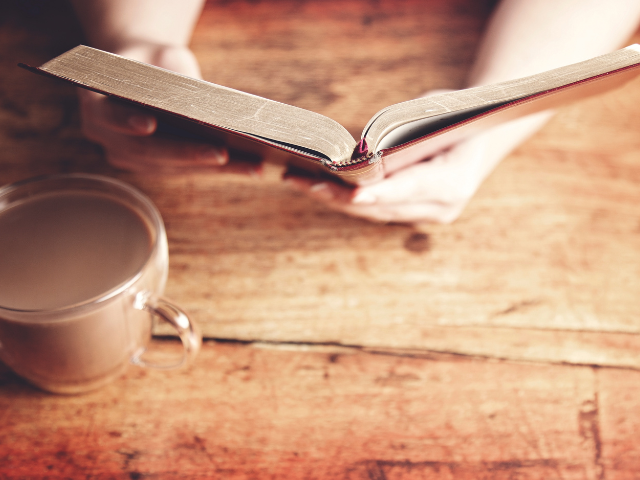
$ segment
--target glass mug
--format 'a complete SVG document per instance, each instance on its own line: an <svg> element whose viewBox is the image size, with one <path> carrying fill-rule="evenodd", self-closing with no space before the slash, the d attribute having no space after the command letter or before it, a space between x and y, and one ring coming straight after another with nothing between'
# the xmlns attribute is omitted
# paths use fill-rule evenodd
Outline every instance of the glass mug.
<svg viewBox="0 0 640 480"><path fill-rule="evenodd" d="M74 174L35 178L0 188L0 359L20 376L44 390L68 394L80 393L100 387L121 375L128 364L161 368L173 368L190 363L200 348L201 336L196 326L180 308L161 298L168 274L168 250L166 234L160 214L150 200L131 186L110 178L91 175ZM141 358L151 337L152 323L157 318L165 320L175 328L183 344L184 354L179 362L167 365L149 364Z"/></svg>

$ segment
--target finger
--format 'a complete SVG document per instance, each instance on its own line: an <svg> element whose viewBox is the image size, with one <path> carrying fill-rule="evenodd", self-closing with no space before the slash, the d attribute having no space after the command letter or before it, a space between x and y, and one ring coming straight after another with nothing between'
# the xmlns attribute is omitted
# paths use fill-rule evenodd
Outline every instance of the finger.
<svg viewBox="0 0 640 480"><path fill-rule="evenodd" d="M153 134L157 127L157 121L155 117L142 109L131 106L118 103L103 95L94 92L83 90L80 94L82 116L84 127L89 129L89 134L101 130L108 130L119 133L131 135L147 136Z"/></svg>
<svg viewBox="0 0 640 480"><path fill-rule="evenodd" d="M106 154L108 162L115 167L120 169L138 173L160 173L164 174L171 173L184 173L188 167L188 171L199 171L209 173L229 173L257 177L262 176L263 170L262 164L251 161L243 160L232 160L228 163L221 166L202 164L196 164L188 165L177 162L173 163L161 163L146 161L141 161L112 154L108 152Z"/></svg>
<svg viewBox="0 0 640 480"><path fill-rule="evenodd" d="M422 203L386 204L366 205L354 204L350 201L352 194L352 189L326 180L322 181L312 178L288 174L285 179L286 183L296 190L302 192L336 210L354 216L378 222L422 222L451 223L459 216L464 205L445 204L440 202Z"/></svg>
<svg viewBox="0 0 640 480"><path fill-rule="evenodd" d="M445 175L447 168L442 168L445 158L439 156L427 161L407 167L372 185L357 188L349 202L358 205L391 204L403 204L409 202L429 201L441 197L440 192L443 188L442 181L448 181Z"/></svg>
<svg viewBox="0 0 640 480"><path fill-rule="evenodd" d="M433 202L446 204L467 201L475 192L485 177L480 173L485 157L485 143L482 138L474 138L457 145L453 148L430 159L408 167L396 172L378 183L368 186L359 188L354 192L352 203L362 205L385 204L425 203Z"/></svg>
<svg viewBox="0 0 640 480"><path fill-rule="evenodd" d="M137 137L111 132L101 132L101 142L105 149L107 160L113 165L119 168L138 172L158 170L167 171L178 171L186 167L211 169L222 172L242 173L250 175L260 175L262 170L261 161L254 159L235 159L230 162L227 150L223 147L173 138L159 136L147 137Z"/></svg>
<svg viewBox="0 0 640 480"><path fill-rule="evenodd" d="M328 202L349 203L353 193L353 187L349 187L327 179L320 179L312 177L308 177L287 173L284 178L285 183L295 190L302 192L317 200L324 202Z"/></svg>
<svg viewBox="0 0 640 480"><path fill-rule="evenodd" d="M285 179L286 183L296 190L302 192L336 210L351 215L379 222L414 222L423 221L441 223L450 223L458 217L462 210L464 204L447 203L438 201L422 203L409 202L399 203L380 203L368 204L356 203L352 202L354 189L329 181L293 175L288 175Z"/></svg>
<svg viewBox="0 0 640 480"><path fill-rule="evenodd" d="M345 204L331 203L327 204L334 209L353 216L359 217L378 222L388 223L389 222L401 222L412 223L425 222L447 224L452 222L458 218L463 208L453 205L445 205L437 203L391 205L361 206Z"/></svg>
<svg viewBox="0 0 640 480"><path fill-rule="evenodd" d="M165 165L197 165L202 164L214 166L225 165L228 161L228 153L224 147L166 136L158 135L147 137L134 136L108 131L95 132L100 138L100 142L110 154L119 156L150 164Z"/></svg>

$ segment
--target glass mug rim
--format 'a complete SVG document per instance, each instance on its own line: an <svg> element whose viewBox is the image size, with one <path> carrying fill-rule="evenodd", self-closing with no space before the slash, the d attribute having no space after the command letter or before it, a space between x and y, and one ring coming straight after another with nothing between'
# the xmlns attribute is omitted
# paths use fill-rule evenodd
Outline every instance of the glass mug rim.
<svg viewBox="0 0 640 480"><path fill-rule="evenodd" d="M73 192L83 190L71 185L62 185L56 188L54 183L60 181L81 182L98 184L111 187L135 198L147 210L145 211L132 205L130 199L113 199L134 208L139 215L143 215L147 218L141 220L150 222L154 230L152 234L153 238L145 259L134 275L103 293L72 305L50 309L19 309L4 306L0 304L0 312L6 312L26 319L45 314L50 317L44 320L48 323L56 321L58 316L64 321L69 315L96 308L117 297L131 287L144 273L158 248L159 242L166 234L161 215L157 208L149 198L134 187L116 179L100 175L79 173L36 176L0 187L0 215L15 202L9 201L4 203L2 198L32 184L45 184L50 181L54 187L36 192L33 196L59 191ZM100 192L96 189L87 188L83 189L90 192ZM32 196L28 194L16 201L24 200ZM12 316L13 321L20 321L20 319Z"/></svg>

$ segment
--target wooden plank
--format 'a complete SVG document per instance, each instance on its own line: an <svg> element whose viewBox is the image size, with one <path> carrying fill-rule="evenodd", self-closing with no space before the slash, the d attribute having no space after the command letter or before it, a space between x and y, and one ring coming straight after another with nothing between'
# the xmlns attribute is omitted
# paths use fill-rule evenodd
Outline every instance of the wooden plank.
<svg viewBox="0 0 640 480"><path fill-rule="evenodd" d="M105 164L99 149L81 138L74 90L13 68L18 61L39 64L83 40L65 2L47 2L36 16L10 2L0 6L4 21L0 36L2 75L0 79L0 184L46 173L83 171L111 175L136 185L157 203L166 221L171 251L171 271L167 294L188 309L210 337L293 342L332 343L410 350L417 349L509 358L638 367L637 297L640 292L640 217L638 213L640 169L640 82L634 83L620 91L563 109L551 124L499 166L455 225L417 228L400 225L378 225L336 214L282 186L277 169L269 169L263 181L202 173L132 175L116 171ZM436 87L460 87L492 2L446 1L380 2L374 12L369 2L354 0L347 2L209 2L196 32L192 46L203 64L204 78L328 114L356 134L377 109Z"/></svg>
<svg viewBox="0 0 640 480"><path fill-rule="evenodd" d="M633 480L640 479L640 426L640 372L610 369L602 369L597 371L597 378L599 402L599 420L602 446L600 454L601 460L607 480Z"/></svg>
<svg viewBox="0 0 640 480"><path fill-rule="evenodd" d="M100 478L179 478L400 479L537 479L542 478L597 479L596 450L598 444L592 433L595 389L593 368L518 364L446 357L417 358L370 354L354 349L280 349L206 342L196 363L190 370L169 372L147 371L132 366L124 378L96 392L81 396L63 397L39 393L7 373L0 378L0 476L4 478L61 478L85 476ZM157 347L162 354L175 353L180 348L177 342L163 342Z"/></svg>

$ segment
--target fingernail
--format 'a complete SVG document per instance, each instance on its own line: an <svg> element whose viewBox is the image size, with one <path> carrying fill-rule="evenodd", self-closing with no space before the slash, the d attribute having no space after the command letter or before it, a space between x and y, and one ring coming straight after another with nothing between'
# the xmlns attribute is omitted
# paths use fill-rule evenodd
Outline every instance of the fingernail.
<svg viewBox="0 0 640 480"><path fill-rule="evenodd" d="M154 119L146 115L136 115L129 116L128 121L129 125L139 132L147 133L152 131L154 127Z"/></svg>
<svg viewBox="0 0 640 480"><path fill-rule="evenodd" d="M361 191L354 196L352 200L352 203L357 204L372 204L376 203L377 199L376 196L371 193L367 191Z"/></svg>
<svg viewBox="0 0 640 480"><path fill-rule="evenodd" d="M333 193L329 187L327 183L321 182L322 183L317 183L311 186L309 190L313 196L321 200L329 201L333 199L334 197Z"/></svg>
<svg viewBox="0 0 640 480"><path fill-rule="evenodd" d="M198 160L204 162L211 163L217 165L223 165L227 163L228 157L225 150L221 150L220 148L206 146L199 151L197 155Z"/></svg>

